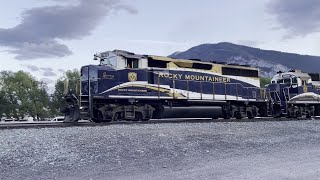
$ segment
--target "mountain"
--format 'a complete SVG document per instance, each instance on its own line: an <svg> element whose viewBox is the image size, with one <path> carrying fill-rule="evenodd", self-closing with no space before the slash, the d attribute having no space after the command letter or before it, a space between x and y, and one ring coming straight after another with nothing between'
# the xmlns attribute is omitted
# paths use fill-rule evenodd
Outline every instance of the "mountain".
<svg viewBox="0 0 320 180"><path fill-rule="evenodd" d="M199 59L203 61L211 61L224 62L230 64L251 65L249 66L260 68L261 76L267 77L271 77L279 71L286 71L290 69L299 69L305 72L320 72L320 56L299 55L299 54L288 53L270 50L266 50L240 45L230 43L226 42L214 44L203 44L193 47L186 51L182 52L176 52L168 56L173 58L188 59Z"/></svg>

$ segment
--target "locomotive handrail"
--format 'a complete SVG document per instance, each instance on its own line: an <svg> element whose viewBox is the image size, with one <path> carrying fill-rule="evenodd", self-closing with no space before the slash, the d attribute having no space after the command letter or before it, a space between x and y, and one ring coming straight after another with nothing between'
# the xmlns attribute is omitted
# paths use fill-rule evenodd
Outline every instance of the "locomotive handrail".
<svg viewBox="0 0 320 180"><path fill-rule="evenodd" d="M212 92L213 96L213 100L215 100L215 84L213 82L212 84L213 88L212 86L213 90L213 94Z"/></svg>
<svg viewBox="0 0 320 180"><path fill-rule="evenodd" d="M238 101L238 85L236 85L236 98Z"/></svg>
<svg viewBox="0 0 320 180"><path fill-rule="evenodd" d="M80 76L79 82L80 86L79 84L80 88L79 93L79 99L78 106L81 107L82 96L81 98L82 94L82 83L81 78Z"/></svg>
<svg viewBox="0 0 320 180"><path fill-rule="evenodd" d="M227 87L225 82L224 85L225 91L224 89L225 95L225 100L227 100Z"/></svg>
<svg viewBox="0 0 320 180"><path fill-rule="evenodd" d="M189 81L187 81L187 99L189 99L189 91L190 93L189 88Z"/></svg>
<svg viewBox="0 0 320 180"><path fill-rule="evenodd" d="M203 100L202 95L203 97L202 92L203 94L202 89L202 82L200 80L200 94L201 92L200 97L202 101L202 98Z"/></svg>
<svg viewBox="0 0 320 180"><path fill-rule="evenodd" d="M68 94L69 88L69 79L65 79L64 82L64 90L63 94L66 95Z"/></svg>
<svg viewBox="0 0 320 180"><path fill-rule="evenodd" d="M279 94L277 91L273 91L277 96L279 100L280 106L282 106L282 102Z"/></svg>
<svg viewBox="0 0 320 180"><path fill-rule="evenodd" d="M289 92L290 87L284 87L283 89L284 95L286 95L285 90L287 90L288 100L290 100L290 90Z"/></svg>
<svg viewBox="0 0 320 180"><path fill-rule="evenodd" d="M160 76L158 76L158 99L160 99Z"/></svg>
<svg viewBox="0 0 320 180"><path fill-rule="evenodd" d="M261 93L266 91L266 89L265 88L253 87L246 87L242 85L244 84L238 83L233 83L217 82L197 81L192 80L188 80L172 79L172 94L173 98L177 98L174 96L176 95L175 90L176 92L176 81L179 81L186 82L187 88L187 99L191 99L190 98L189 82L195 82L199 83L200 93L200 99L203 99L203 88L202 86L204 82L211 83L212 83L212 92L213 100L215 100L215 84L224 84L224 88L225 88L224 92L225 100L227 100L227 86L230 85L236 85L236 100L239 100L239 91L238 87L240 84L242 88L245 89L246 89L247 95L246 95L248 102L250 98L249 91L250 89L254 89L255 95L253 95L251 96L257 100L259 99L263 100L267 100L266 99L265 93ZM160 76L158 76L158 83L157 81L158 89L158 100L160 97ZM257 94L257 93L259 89L259 94Z"/></svg>

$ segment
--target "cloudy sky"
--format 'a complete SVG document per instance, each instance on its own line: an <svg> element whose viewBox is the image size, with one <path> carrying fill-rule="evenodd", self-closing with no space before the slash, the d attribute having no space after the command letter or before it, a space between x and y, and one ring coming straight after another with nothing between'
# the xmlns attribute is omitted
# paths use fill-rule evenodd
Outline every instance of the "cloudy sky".
<svg viewBox="0 0 320 180"><path fill-rule="evenodd" d="M108 50L121 49L143 54L168 55L176 51L184 51L193 46L205 43L230 42L267 49L313 55L320 55L320 0L261 0L257 1L247 0L236 1L232 0L157 0L31 0L7 0L0 6L0 70L10 70L14 71L21 70L27 71L52 86L55 80L68 69L79 68L83 65L97 63L92 60L94 53Z"/></svg>

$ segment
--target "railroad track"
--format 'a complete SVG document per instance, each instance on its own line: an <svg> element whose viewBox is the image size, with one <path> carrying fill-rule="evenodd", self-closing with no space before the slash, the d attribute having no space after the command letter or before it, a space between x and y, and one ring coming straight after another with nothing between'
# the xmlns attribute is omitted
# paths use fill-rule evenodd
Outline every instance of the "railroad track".
<svg viewBox="0 0 320 180"><path fill-rule="evenodd" d="M252 122L275 121L292 121L315 120L320 120L320 116L315 118L265 118L245 119L247 118L241 119L187 119L155 119L148 121L139 122L127 121L121 121L101 123L96 123L88 121L74 123L54 122L4 122L0 123L0 129L18 129L39 128L51 128L74 127L83 127L102 126L106 126L120 124L126 125L139 124L150 124L173 123L208 123L231 122Z"/></svg>

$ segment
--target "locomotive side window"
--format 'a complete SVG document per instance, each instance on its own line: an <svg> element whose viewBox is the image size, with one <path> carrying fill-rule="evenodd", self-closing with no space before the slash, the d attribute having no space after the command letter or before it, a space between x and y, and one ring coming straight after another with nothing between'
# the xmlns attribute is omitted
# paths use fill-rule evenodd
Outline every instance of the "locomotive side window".
<svg viewBox="0 0 320 180"><path fill-rule="evenodd" d="M197 69L210 70L212 67L212 65L208 64L194 63L193 62L192 68Z"/></svg>
<svg viewBox="0 0 320 180"><path fill-rule="evenodd" d="M226 67L222 67L222 75L231 75L236 76L253 77L260 77L258 76L259 74L257 70L243 69L234 68Z"/></svg>
<svg viewBox="0 0 320 180"><path fill-rule="evenodd" d="M98 78L98 70L95 68L90 68L88 78L92 81L93 80L97 80Z"/></svg>
<svg viewBox="0 0 320 180"><path fill-rule="evenodd" d="M139 61L140 60L136 59L127 58L126 62L127 60L127 68L139 68Z"/></svg>
<svg viewBox="0 0 320 180"><path fill-rule="evenodd" d="M310 76L312 81L320 81L320 75L317 73L309 73L308 75Z"/></svg>
<svg viewBox="0 0 320 180"><path fill-rule="evenodd" d="M304 79L302 82L303 87L304 86L308 84L307 83Z"/></svg>
<svg viewBox="0 0 320 180"><path fill-rule="evenodd" d="M152 67L163 68L167 68L167 63L169 62L165 61L154 60L150 58L149 60L148 58L148 67Z"/></svg>
<svg viewBox="0 0 320 180"><path fill-rule="evenodd" d="M138 59L134 59L132 63L132 67L135 68L139 68L139 60Z"/></svg>

